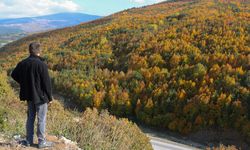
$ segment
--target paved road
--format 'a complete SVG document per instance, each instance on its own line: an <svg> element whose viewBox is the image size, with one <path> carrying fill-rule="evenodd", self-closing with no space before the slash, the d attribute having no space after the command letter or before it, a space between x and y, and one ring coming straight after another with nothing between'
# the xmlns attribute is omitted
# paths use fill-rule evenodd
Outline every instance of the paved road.
<svg viewBox="0 0 250 150"><path fill-rule="evenodd" d="M150 141L152 145L154 150L200 150L200 149L186 145L175 142L168 140L155 137L153 137L149 136L151 140Z"/></svg>

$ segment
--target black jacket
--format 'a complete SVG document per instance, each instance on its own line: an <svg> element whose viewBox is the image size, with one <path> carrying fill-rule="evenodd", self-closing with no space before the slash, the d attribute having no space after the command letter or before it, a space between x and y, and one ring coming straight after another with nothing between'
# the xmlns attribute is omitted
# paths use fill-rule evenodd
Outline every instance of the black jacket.
<svg viewBox="0 0 250 150"><path fill-rule="evenodd" d="M29 57L19 62L15 69L13 71L11 75L14 80L20 84L20 100L25 101L23 100L32 101L36 104L40 104L47 103L51 101L52 101L52 90L51 81L48 72L48 68L46 64L42 61L41 57L32 55L29 56Z"/></svg>

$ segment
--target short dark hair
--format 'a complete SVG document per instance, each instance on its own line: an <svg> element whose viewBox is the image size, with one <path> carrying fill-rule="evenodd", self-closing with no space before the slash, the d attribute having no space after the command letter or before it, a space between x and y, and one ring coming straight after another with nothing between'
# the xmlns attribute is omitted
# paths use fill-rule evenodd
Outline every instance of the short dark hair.
<svg viewBox="0 0 250 150"><path fill-rule="evenodd" d="M40 53L41 49L40 51L40 45L41 47L40 43L36 42L32 42L29 46L29 50L30 54L36 55Z"/></svg>

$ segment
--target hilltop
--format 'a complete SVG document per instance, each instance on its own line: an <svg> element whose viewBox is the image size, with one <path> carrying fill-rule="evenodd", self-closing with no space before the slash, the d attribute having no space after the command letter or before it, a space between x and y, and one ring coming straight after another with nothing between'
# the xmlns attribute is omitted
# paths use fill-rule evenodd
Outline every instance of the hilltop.
<svg viewBox="0 0 250 150"><path fill-rule="evenodd" d="M74 98L76 103L82 107L94 107L100 109L108 109L113 115L130 118L148 125L180 133L186 135L205 130L216 130L220 131L235 130L239 132L243 140L250 143L250 82L249 13L250 6L249 1L241 0L178 0L164 2L146 7L129 9L91 22L81 24L75 27L66 28L32 35L7 45L1 49L0 61L2 69L10 71L15 66L16 62L27 56L27 45L34 40L42 43L44 56L49 66L55 90L63 93L67 96Z"/></svg>

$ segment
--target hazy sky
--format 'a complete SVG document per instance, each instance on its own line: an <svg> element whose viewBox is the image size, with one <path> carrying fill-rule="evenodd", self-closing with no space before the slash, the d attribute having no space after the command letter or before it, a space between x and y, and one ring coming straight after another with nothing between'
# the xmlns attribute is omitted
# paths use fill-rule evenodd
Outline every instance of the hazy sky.
<svg viewBox="0 0 250 150"><path fill-rule="evenodd" d="M55 13L64 12L80 12L85 13L105 16L128 8L134 7L138 7L163 1L165 0L0 0L0 18L15 18L24 17L37 16Z"/></svg>

